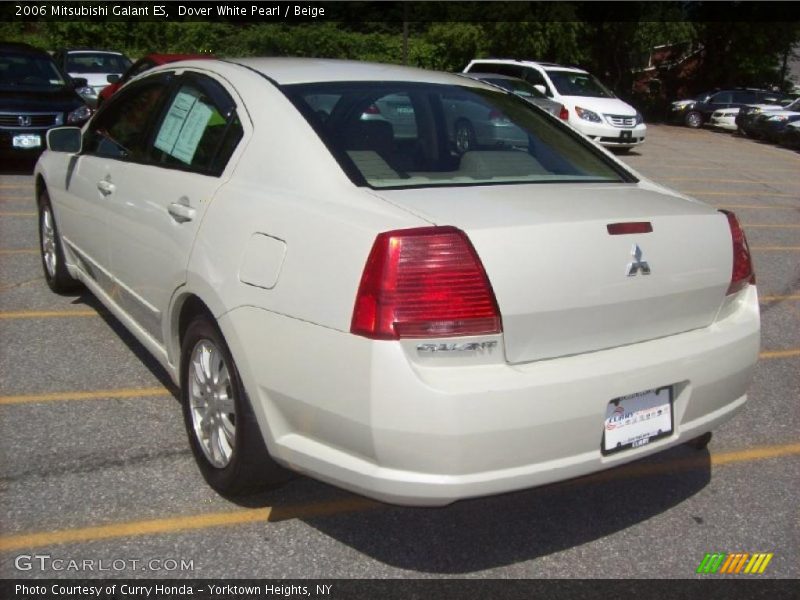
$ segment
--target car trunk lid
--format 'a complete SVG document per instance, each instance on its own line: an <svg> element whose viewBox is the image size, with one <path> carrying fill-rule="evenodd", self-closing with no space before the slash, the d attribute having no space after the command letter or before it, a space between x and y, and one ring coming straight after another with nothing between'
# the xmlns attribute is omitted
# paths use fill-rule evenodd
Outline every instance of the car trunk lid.
<svg viewBox="0 0 800 600"><path fill-rule="evenodd" d="M497 299L502 318L506 360L512 364L615 347L704 327L713 322L731 279L732 256L730 232L725 216L707 205L632 184L539 184L391 190L376 192L388 201L438 225L453 225L466 232L481 259ZM629 222L650 223L652 232L611 235L608 224Z"/></svg>

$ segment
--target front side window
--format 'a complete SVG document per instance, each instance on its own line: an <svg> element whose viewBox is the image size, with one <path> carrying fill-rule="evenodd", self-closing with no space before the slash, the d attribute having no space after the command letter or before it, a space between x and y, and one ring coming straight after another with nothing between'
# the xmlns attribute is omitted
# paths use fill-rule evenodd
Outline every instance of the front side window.
<svg viewBox="0 0 800 600"><path fill-rule="evenodd" d="M111 158L126 159L143 162L147 156L147 129L149 122L160 107L168 85L168 77L160 75L146 80L126 89L111 101L97 116L92 122L84 141L85 152Z"/></svg>
<svg viewBox="0 0 800 600"><path fill-rule="evenodd" d="M356 184L379 188L579 181L614 182L633 180L630 176L614 165L567 127L532 107L522 99L500 91L466 86L396 82L338 82L284 86L284 91L317 132L345 171Z"/></svg>
<svg viewBox="0 0 800 600"><path fill-rule="evenodd" d="M710 102L713 104L727 104L732 102L732 96L731 92L720 92L711 97Z"/></svg>
<svg viewBox="0 0 800 600"><path fill-rule="evenodd" d="M554 70L548 70L547 72L555 88L561 95L568 96L598 97L603 98L613 98L616 96L609 90L598 80L590 74L570 71Z"/></svg>

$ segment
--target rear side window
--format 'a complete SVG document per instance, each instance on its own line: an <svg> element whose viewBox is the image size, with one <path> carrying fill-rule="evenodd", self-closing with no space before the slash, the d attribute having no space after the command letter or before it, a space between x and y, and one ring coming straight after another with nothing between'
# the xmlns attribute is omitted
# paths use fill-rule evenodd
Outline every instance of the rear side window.
<svg viewBox="0 0 800 600"><path fill-rule="evenodd" d="M520 98L500 91L468 86L394 82L351 82L286 85L284 91L317 132L344 170L356 184L380 188L390 188L546 182L608 182L631 181L632 177L603 157L601 153L556 119L537 110ZM327 105L323 111L321 97Z"/></svg>
<svg viewBox="0 0 800 600"><path fill-rule="evenodd" d="M185 77L169 100L154 130L152 146L152 161L159 165L189 170L205 174L220 175L243 134L242 127L235 109L235 104L224 88L212 79L197 75L190 75Z"/></svg>

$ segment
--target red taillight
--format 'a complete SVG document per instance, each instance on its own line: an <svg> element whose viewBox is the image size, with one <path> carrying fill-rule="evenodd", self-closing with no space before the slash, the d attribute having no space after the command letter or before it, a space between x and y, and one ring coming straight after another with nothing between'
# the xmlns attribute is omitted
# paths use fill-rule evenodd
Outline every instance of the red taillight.
<svg viewBox="0 0 800 600"><path fill-rule="evenodd" d="M563 105L562 104L560 110L559 114L559 118L563 120L568 120L569 116L569 113L567 108Z"/></svg>
<svg viewBox="0 0 800 600"><path fill-rule="evenodd" d="M746 237L734 213L726 210L721 210L727 217L732 238L733 258L733 263L731 281L727 293L729 295L738 292L749 284L755 284L755 276L750 253Z"/></svg>
<svg viewBox="0 0 800 600"><path fill-rule="evenodd" d="M454 227L444 226L391 231L379 234L374 243L363 272L355 304L351 327L352 333L374 339L429 338L500 333L502 329L500 314L494 294L480 260L465 233Z"/></svg>
<svg viewBox="0 0 800 600"><path fill-rule="evenodd" d="M376 115L382 114L381 113L379 109L376 105L373 104L369 106L363 111L363 114Z"/></svg>

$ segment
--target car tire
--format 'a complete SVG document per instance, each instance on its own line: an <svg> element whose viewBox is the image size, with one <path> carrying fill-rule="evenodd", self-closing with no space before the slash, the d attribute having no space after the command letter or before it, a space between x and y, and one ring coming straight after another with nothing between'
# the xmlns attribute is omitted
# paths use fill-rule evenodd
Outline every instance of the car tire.
<svg viewBox="0 0 800 600"><path fill-rule="evenodd" d="M463 154L476 148L477 144L476 136L474 128L467 120L460 120L455 124L454 133L454 143L457 154Z"/></svg>
<svg viewBox="0 0 800 600"><path fill-rule="evenodd" d="M80 287L80 282L71 276L67 270L61 239L54 215L48 192L43 189L39 195L38 202L39 247L45 279L47 284L52 291L60 294L72 292Z"/></svg>
<svg viewBox="0 0 800 600"><path fill-rule="evenodd" d="M712 438L712 432L708 432L687 442L686 441L686 445L696 450L701 451L706 449L710 442Z"/></svg>
<svg viewBox="0 0 800 600"><path fill-rule="evenodd" d="M291 479L290 472L278 465L270 456L232 356L217 325L209 315L200 314L188 326L182 342L181 359L181 396L185 425L195 459L202 474L210 486L223 496L233 497L258 492Z"/></svg>
<svg viewBox="0 0 800 600"><path fill-rule="evenodd" d="M691 128L701 128L704 121L702 113L695 111L690 111L685 115L684 120L685 125Z"/></svg>

